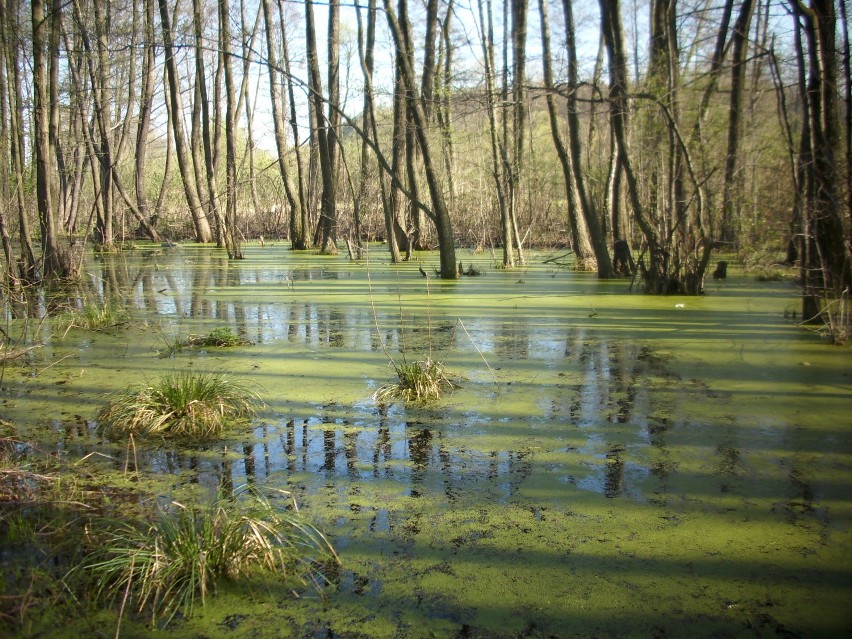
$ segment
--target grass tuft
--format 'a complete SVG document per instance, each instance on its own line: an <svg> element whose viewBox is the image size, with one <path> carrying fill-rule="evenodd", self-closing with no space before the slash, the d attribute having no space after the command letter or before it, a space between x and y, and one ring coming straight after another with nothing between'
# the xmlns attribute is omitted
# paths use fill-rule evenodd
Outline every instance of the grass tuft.
<svg viewBox="0 0 852 639"><path fill-rule="evenodd" d="M58 332L66 332L71 329L75 328L92 331L97 331L127 324L131 318L129 311L120 303L114 302L103 305L99 303L87 303L80 309L75 309L63 312L56 316L53 321L53 327Z"/></svg>
<svg viewBox="0 0 852 639"><path fill-rule="evenodd" d="M221 580L237 581L265 576L296 580L320 589L326 580L320 569L323 563L338 561L337 555L323 534L292 509L277 507L252 491L246 495L219 498L207 507L182 509L163 513L154 525L144 520L120 523L107 533L102 548L85 562L81 568L94 578L94 600L113 604L120 600L130 602L138 612L149 611L155 624L158 618L167 623L179 612L188 616L199 602L202 606Z"/></svg>
<svg viewBox="0 0 852 639"><path fill-rule="evenodd" d="M255 391L221 373L182 372L166 375L147 385L119 392L98 414L99 429L107 436L122 436L132 434L149 435L153 434L198 440L218 437L229 423L252 416L261 400Z"/></svg>
<svg viewBox="0 0 852 639"><path fill-rule="evenodd" d="M252 344L249 340L233 332L231 328L226 326L217 328L213 330L205 336L195 336L191 335L186 341L186 346L217 347L232 347Z"/></svg>
<svg viewBox="0 0 852 639"><path fill-rule="evenodd" d="M223 348L250 345L253 343L244 337L234 332L231 328L226 326L214 329L206 335L200 336L191 334L185 339L176 338L172 339L165 339L165 347L158 352L161 357L170 357L181 351L185 348L198 347L205 347L209 348L216 347Z"/></svg>
<svg viewBox="0 0 852 639"><path fill-rule="evenodd" d="M447 377L442 363L428 358L426 360L394 365L399 381L381 386L373 395L374 401L381 404L387 404L401 398L405 403L419 403L439 399L444 391L453 389L454 385Z"/></svg>

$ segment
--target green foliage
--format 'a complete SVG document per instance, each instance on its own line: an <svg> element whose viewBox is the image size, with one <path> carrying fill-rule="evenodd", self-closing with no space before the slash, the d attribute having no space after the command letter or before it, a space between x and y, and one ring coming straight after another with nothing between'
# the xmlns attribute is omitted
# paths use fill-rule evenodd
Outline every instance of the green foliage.
<svg viewBox="0 0 852 639"><path fill-rule="evenodd" d="M374 400L381 404L388 403L400 398L406 403L417 403L439 399L444 390L453 390L454 385L447 377L442 363L428 358L425 360L399 364L394 363L399 382L381 386L373 395Z"/></svg>
<svg viewBox="0 0 852 639"><path fill-rule="evenodd" d="M190 336L186 341L186 345L191 346L214 347L231 347L252 344L249 340L237 334L229 327L225 326L214 329L205 336Z"/></svg>
<svg viewBox="0 0 852 639"><path fill-rule="evenodd" d="M74 309L61 313L54 318L53 324L54 330L66 333L70 329L75 328L92 331L97 331L127 324L131 318L129 311L119 302L112 302L105 304L98 302L84 304L81 309Z"/></svg>
<svg viewBox="0 0 852 639"><path fill-rule="evenodd" d="M221 373L183 372L165 375L153 383L119 392L98 414L99 429L108 436L119 436L133 434L153 434L202 440L219 436L227 425L232 421L251 417L260 401L258 393Z"/></svg>
<svg viewBox="0 0 852 639"><path fill-rule="evenodd" d="M167 624L179 611L188 616L198 602L204 604L221 579L236 581L265 575L311 583L319 589L325 580L319 568L321 562L338 561L333 548L321 533L292 510L275 507L266 499L253 493L238 499L218 499L208 507L183 509L162 514L154 525L143 520L119 523L106 533L103 547L87 560L81 568L94 577L94 597L97 602L113 603L129 595L137 611L149 611L154 621L162 617Z"/></svg>
<svg viewBox="0 0 852 639"><path fill-rule="evenodd" d="M754 276L757 281L766 282L783 281L786 277L785 270L777 267L773 267L759 267L755 269Z"/></svg>
<svg viewBox="0 0 852 639"><path fill-rule="evenodd" d="M195 335L190 335L186 339L176 338L165 338L165 347L158 352L161 357L170 357L186 348L193 347L205 347L209 348L216 347L222 348L249 345L253 342L236 333L230 327L226 326L214 329L206 335L201 336Z"/></svg>

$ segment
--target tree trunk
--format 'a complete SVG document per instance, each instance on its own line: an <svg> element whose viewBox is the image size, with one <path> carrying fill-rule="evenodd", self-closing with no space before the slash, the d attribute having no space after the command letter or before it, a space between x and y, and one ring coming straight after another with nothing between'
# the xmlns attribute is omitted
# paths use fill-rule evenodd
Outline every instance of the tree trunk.
<svg viewBox="0 0 852 639"><path fill-rule="evenodd" d="M587 228L576 193L574 173L571 164L571 158L562 138L554 93L548 8L548 0L539 0L539 7L541 22L544 87L547 92L546 99L552 138L562 170L566 194L567 214L571 235L571 242L576 258L576 268L583 271L593 270L596 266Z"/></svg>
<svg viewBox="0 0 852 639"><path fill-rule="evenodd" d="M423 210L415 206L414 202L420 200L418 177L419 172L417 137L415 133L415 117L413 100L418 99L415 94L408 90L404 81L396 83L396 90L401 90L404 97L405 147L404 145L407 175L407 185L410 195L410 213L409 238L410 250L428 250L426 217ZM399 23L403 39L406 44L405 53L407 60L397 59L397 66L406 63L413 69L414 65L414 50L412 42L412 33L410 21L408 15L408 5L407 0L400 0L398 4L399 10ZM428 115L423 125L429 127ZM419 100L422 108L423 102L422 95ZM398 72L402 78L402 66ZM399 48L396 53L401 54Z"/></svg>
<svg viewBox="0 0 852 639"><path fill-rule="evenodd" d="M223 210L218 183L218 174L213 146L217 128L216 122L211 122L210 103L207 85L207 75L204 56L205 50L204 18L205 10L202 0L193 0L193 20L195 72L195 99L192 110L192 128L191 143L195 181L201 199L206 190L207 197L204 208L214 221L217 246L226 248L230 256L232 248L228 243L229 231ZM220 106L219 93L214 91L214 118L217 122ZM203 168L204 179L199 178Z"/></svg>
<svg viewBox="0 0 852 639"><path fill-rule="evenodd" d="M521 189L521 181L524 170L524 149L526 138L526 121L528 108L526 86L526 53L528 0L511 0L512 18L512 54L513 146L511 165L511 202L508 210L512 243L518 262L523 265L525 260L518 224L518 213Z"/></svg>
<svg viewBox="0 0 852 639"><path fill-rule="evenodd" d="M398 58L402 61L401 69L405 88L412 97L411 103L414 107L410 110L414 120L415 133L421 153L432 205L431 217L436 227L440 257L440 276L445 279L456 279L458 275L455 253L455 242L450 215L435 168L429 140L426 134L426 119L418 93L415 74L410 62L411 46L401 28L390 0L384 0L385 11L396 49Z"/></svg>
<svg viewBox="0 0 852 639"><path fill-rule="evenodd" d="M397 56L394 63L395 74L393 104L393 120L391 170L392 175L402 176L407 141L406 134L406 95L402 73L401 64ZM402 207L402 191L396 183L390 186L389 205L392 226L396 244L406 252L406 259L410 259L413 249Z"/></svg>
<svg viewBox="0 0 852 639"><path fill-rule="evenodd" d="M809 112L810 146L810 161L804 166L808 172L811 191L807 200L806 237L812 240L812 253L804 259L807 270L806 297L822 293L835 300L842 299L843 291L852 285L852 272L850 250L845 244L839 193L841 179L836 160L839 135L839 121L835 97L836 87L837 52L835 42L836 17L833 0L812 0L809 10L804 10L800 4L797 9L802 11L803 33L807 48L808 77L805 92ZM821 273L821 282L814 279L814 266L818 266Z"/></svg>
<svg viewBox="0 0 852 639"><path fill-rule="evenodd" d="M285 107L281 91L282 81L278 62L277 47L274 36L274 30L277 26L273 17L270 0L262 0L262 7L264 15L268 64L267 69L269 80L274 133L277 153L277 166L283 185L290 212L291 225L290 232L291 248L296 249L294 241L298 233L295 224L302 218L298 213L300 206L300 201L297 197L286 161L287 151L285 112Z"/></svg>
<svg viewBox="0 0 852 639"><path fill-rule="evenodd" d="M630 160L628 140L629 117L627 67L620 13L620 0L599 0L601 12L601 23L608 55L610 80L609 94L612 130L622 160L627 190L634 217L645 239L649 255L649 266L645 271L646 289L650 292L661 293L668 292L669 286L665 248L661 243L656 230L649 219L639 196L639 185ZM598 245L592 223L590 226L593 244L597 253Z"/></svg>
<svg viewBox="0 0 852 639"><path fill-rule="evenodd" d="M76 276L71 257L62 247L58 235L58 226L53 198L55 172L50 134L51 128L51 113L50 96L56 94L56 87L52 86L52 75L48 70L51 63L47 56L48 35L61 18L61 5L55 0L48 18L42 0L33 0L31 4L33 59L33 92L34 146L37 206L40 224L42 247L42 275L46 278L72 278ZM58 60L59 52L58 46L49 53Z"/></svg>
<svg viewBox="0 0 852 639"><path fill-rule="evenodd" d="M437 98L435 106L437 121L441 131L442 151L450 198L451 202L454 201L456 191L454 173L454 151L451 106L453 59L454 48L452 41L452 18L455 12L454 0L449 0L442 26L441 35L441 45L439 61L438 81L436 86Z"/></svg>
<svg viewBox="0 0 852 639"><path fill-rule="evenodd" d="M183 125L183 110L178 69L174 49L172 32L167 0L158 0L163 34L163 43L171 106L171 121L174 137L174 144L185 195L195 229L196 241L200 243L210 242L212 238L210 226L196 188L193 170L186 146L186 138Z"/></svg>
<svg viewBox="0 0 852 639"><path fill-rule="evenodd" d="M10 45L11 40L10 35L20 33L23 26L18 21L19 11L15 0L11 0L7 3L0 0L0 6L4 6L7 11L0 13L0 36L2 40L3 62L7 71L9 115L9 135L12 173L14 182L15 199L18 221L18 234L21 252L19 263L19 276L26 283L34 282L38 279L37 265L25 200L25 172L24 165L26 154L24 132L22 123L23 95L21 85L19 49Z"/></svg>
<svg viewBox="0 0 852 639"><path fill-rule="evenodd" d="M108 31L110 21L109 10L109 3L94 2L93 6L95 22L95 42L97 65L97 73L92 74L93 94L98 93L100 106L95 113L98 125L99 137L98 152L101 204L95 226L95 242L107 249L112 247L114 241L113 218L113 196L112 169L114 161L110 136L112 135L112 120L110 115L112 96L109 79L110 71L110 57L107 49ZM79 20L82 24L82 15ZM91 52L86 52L91 57Z"/></svg>
<svg viewBox="0 0 852 639"><path fill-rule="evenodd" d="M754 0L744 0L735 24L732 37L731 86L728 116L727 145L727 152L725 164L721 229L721 240L727 243L736 244L738 240L739 207L738 202L742 190L738 188L738 149L741 136L741 117L745 92L748 45L750 26L755 4Z"/></svg>
<svg viewBox="0 0 852 639"><path fill-rule="evenodd" d="M505 175L501 159L504 154L499 137L495 108L494 69L495 65L493 23L492 6L490 0L485 0L485 8L482 0L478 0L477 4L482 33L482 49L485 78L485 106L488 119L491 153L491 172L494 183L500 217L501 241L503 250L502 264L503 268L514 268L514 254L512 242L507 185L504 180Z"/></svg>
<svg viewBox="0 0 852 639"><path fill-rule="evenodd" d="M306 16L306 41L309 73L310 96L316 121L315 127L322 185L320 220L318 228L320 249L324 253L337 253L336 240L336 189L333 160L331 156L335 149L330 141L331 127L325 117L324 98L319 68L315 25L313 11L313 0L305 0Z"/></svg>
<svg viewBox="0 0 852 639"><path fill-rule="evenodd" d="M309 207L306 180L300 142L294 86L290 68L290 57L284 17L283 0L278 0L278 17L281 28L281 35L282 55L288 91L288 102L290 110L290 124L292 131L297 173L298 208L292 211L290 220L291 246L293 250L304 250L310 248Z"/></svg>
<svg viewBox="0 0 852 639"><path fill-rule="evenodd" d="M142 73L141 92L139 107L135 155L135 183L137 207L142 217L148 224L146 231L153 242L160 242L160 237L155 228L158 217L158 210L151 210L146 192L147 164L147 149L150 130L155 87L156 53L154 38L154 21L155 9L154 0L144 0L145 8L145 23L144 27L145 41Z"/></svg>
<svg viewBox="0 0 852 639"><path fill-rule="evenodd" d="M375 111L375 101L372 81L375 61L376 19L376 0L369 0L367 27L365 35L361 13L361 8L356 1L356 13L358 32L358 47L360 64L364 78L364 95L362 125L364 133L362 140L360 164L360 182L355 206L358 222L367 196L369 171L370 171L369 156L370 142L377 146L379 142ZM394 226L394 221L387 191L385 177L380 169L377 178L382 203L385 232L392 263L401 262L402 258ZM360 224L356 222L356 238L359 248L361 247Z"/></svg>
<svg viewBox="0 0 852 639"><path fill-rule="evenodd" d="M566 27L566 47L568 55L568 80L569 86L568 107L569 149L571 154L574 183L579 203L588 229L593 251L596 259L599 278L606 279L613 277L612 265L604 231L598 214L587 195L584 173L582 169L581 137L576 92L579 88L578 71L572 0L563 0L563 8ZM623 54L623 41L622 39L618 71L614 71L615 65L611 56L610 63L611 84L614 76L620 77L619 84L626 83L626 60ZM610 6L605 0L601 0L602 8L602 22L605 22L603 5ZM620 17L618 17L617 33L620 40ZM626 98L624 104L626 118ZM610 15L608 22L614 17ZM617 5L613 11L618 11ZM621 141L626 143L626 138Z"/></svg>
<svg viewBox="0 0 852 639"><path fill-rule="evenodd" d="M236 132L238 108L237 104L236 87L233 75L233 65L231 48L230 5L228 0L218 0L219 12L220 49L223 57L225 86L226 111L225 118L226 146L226 207L223 234L226 249L231 259L239 259L243 258L237 235L237 172L236 168L237 154Z"/></svg>

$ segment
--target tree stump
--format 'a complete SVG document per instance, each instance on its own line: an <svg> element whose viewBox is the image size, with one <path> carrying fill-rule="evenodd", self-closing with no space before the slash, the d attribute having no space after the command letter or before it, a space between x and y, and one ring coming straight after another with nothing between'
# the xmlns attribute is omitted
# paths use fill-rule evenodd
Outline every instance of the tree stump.
<svg viewBox="0 0 852 639"><path fill-rule="evenodd" d="M726 279L728 262L721 259L717 264L716 268L712 275L713 279Z"/></svg>

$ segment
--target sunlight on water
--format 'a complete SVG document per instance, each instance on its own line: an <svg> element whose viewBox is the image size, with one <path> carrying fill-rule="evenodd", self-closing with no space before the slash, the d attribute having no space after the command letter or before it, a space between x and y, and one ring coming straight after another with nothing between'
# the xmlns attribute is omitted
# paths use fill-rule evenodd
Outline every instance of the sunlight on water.
<svg viewBox="0 0 852 639"><path fill-rule="evenodd" d="M366 263L250 246L243 262L230 262L220 252L186 245L173 251L143 250L90 260L81 290L36 301L32 319L7 319L34 349L4 371L1 417L14 423L22 437L87 463L104 482L131 472L151 483L161 500L194 498L243 483L289 490L339 547L344 564L327 608L305 599L287 613L302 626L391 637L402 628L424 628L440 636L460 636L461 628L479 628L484 636L516 636L532 623L543 632L564 637L593 627L609 636L625 623L645 637L660 629L681 636L692 623L702 623L701 636L785 628L804 635L835 632L850 622L844 603L852 593L850 488L852 484L849 350L829 347L781 317L796 295L785 283L759 284L735 274L701 298L659 298L627 293L625 281L607 282L540 263L514 272L495 270L487 256L462 256L487 274L450 283L421 278L416 263L391 266L378 246ZM267 404L252 424L214 444L177 448L158 443L101 441L93 420L107 394L164 372L187 369L227 371L256 386ZM429 357L444 362L458 386L455 392L427 406L377 406L370 395L395 374L387 359L414 361ZM73 329L62 337L36 318L47 311L118 299L132 312L133 325L93 334ZM227 326L253 343L249 347L167 350L169 342Z"/></svg>

